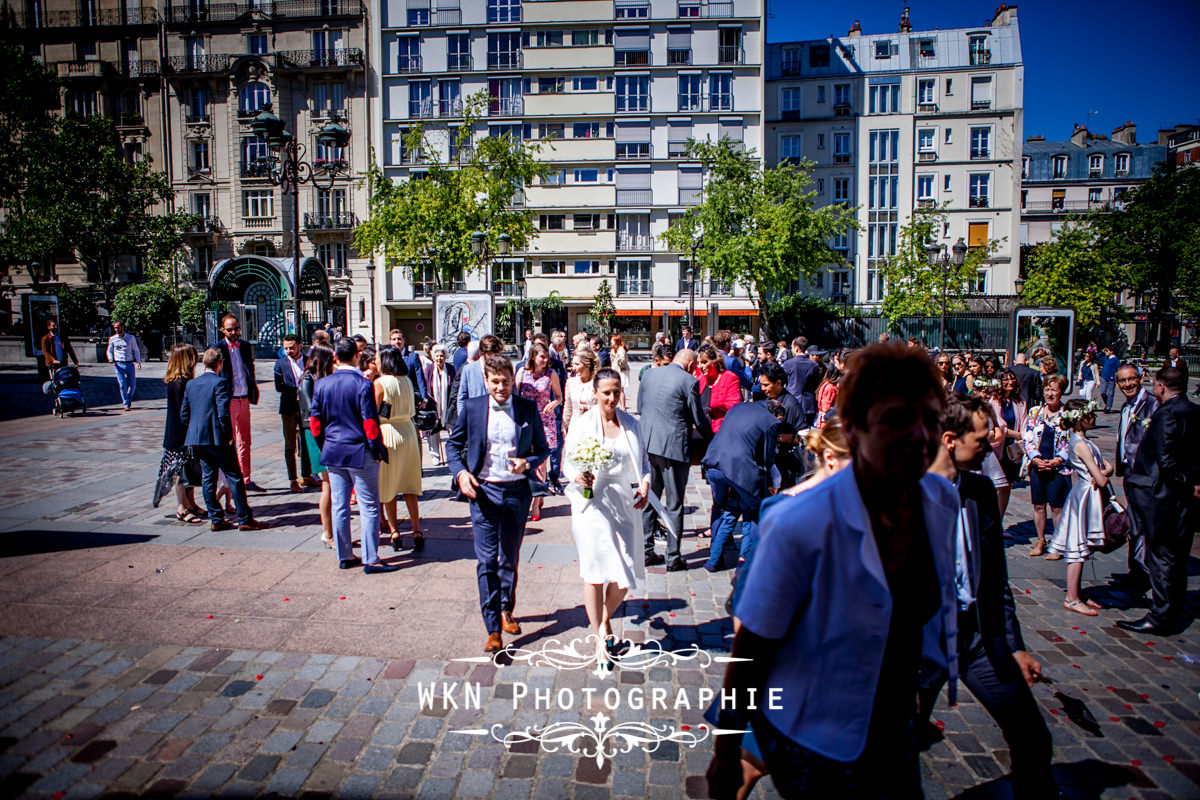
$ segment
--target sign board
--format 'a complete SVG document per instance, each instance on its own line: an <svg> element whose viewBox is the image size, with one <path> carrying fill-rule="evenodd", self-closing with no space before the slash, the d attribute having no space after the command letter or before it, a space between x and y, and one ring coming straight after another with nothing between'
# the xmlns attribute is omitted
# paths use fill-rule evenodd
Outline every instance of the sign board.
<svg viewBox="0 0 1200 800"><path fill-rule="evenodd" d="M1019 307L1014 311L1013 354L1024 353L1029 356L1031 368L1037 369L1038 365L1034 361L1033 354L1041 349L1054 358L1058 365L1058 373L1064 375L1068 381L1067 395L1073 391L1076 379L1074 359L1075 347L1075 310L1067 308L1033 308Z"/></svg>
<svg viewBox="0 0 1200 800"><path fill-rule="evenodd" d="M434 341L446 347L447 353L452 353L457 347L457 338L460 332L468 332L472 339L478 341L481 337L494 332L495 297L491 292L448 292L435 294L433 298L434 318Z"/></svg>
<svg viewBox="0 0 1200 800"><path fill-rule="evenodd" d="M42 358L42 353L40 347L42 337L47 333L46 320L51 317L58 318L58 297L51 295L43 295L21 294L21 308L24 325L25 351L27 357Z"/></svg>

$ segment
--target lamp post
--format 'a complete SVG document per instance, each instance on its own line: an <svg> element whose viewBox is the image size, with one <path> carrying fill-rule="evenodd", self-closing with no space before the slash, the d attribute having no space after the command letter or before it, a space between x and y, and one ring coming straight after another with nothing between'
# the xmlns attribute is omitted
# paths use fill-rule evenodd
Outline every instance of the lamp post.
<svg viewBox="0 0 1200 800"><path fill-rule="evenodd" d="M315 167L303 160L308 148L299 142L297 137L287 131L283 120L271 112L271 103L265 103L251 124L252 131L266 140L273 154L259 160L272 185L279 186L282 194L292 194L291 228L294 283L294 311L296 319L296 334L303 336L303 320L302 316L299 205L299 189L301 184L310 183L321 191L332 187L338 174L346 169L344 160L333 160L322 166ZM341 118L334 116L317 132L317 142L324 147L345 148L351 137L350 129L341 124ZM372 318L374 319L374 286L372 281ZM323 171L328 181L322 181L318 175Z"/></svg>
<svg viewBox="0 0 1200 800"><path fill-rule="evenodd" d="M691 245L691 257L687 274L689 285L689 299L688 324L695 332L695 297L696 279L700 274L697 268L697 252L702 246L703 240L701 236L693 237Z"/></svg>
<svg viewBox="0 0 1200 800"><path fill-rule="evenodd" d="M494 253L490 246L490 241L488 233L482 230L477 230L471 234L470 241L471 249L481 265L487 267L496 256L508 256L511 252L511 236L503 231L496 238L496 245ZM491 283L490 268L489 270L488 282Z"/></svg>
<svg viewBox="0 0 1200 800"><path fill-rule="evenodd" d="M959 237L958 241L950 248L946 248L935 243L931 243L926 249L927 256L930 266L941 270L943 277L939 345L939 352L944 350L944 343L946 323L948 284L951 264L956 267L961 267L965 260L968 248L965 244L963 238Z"/></svg>
<svg viewBox="0 0 1200 800"><path fill-rule="evenodd" d="M41 276L42 266L38 261L29 262L28 270L34 290L36 290Z"/></svg>
<svg viewBox="0 0 1200 800"><path fill-rule="evenodd" d="M369 260L366 266L370 288L371 318L371 340L373 344L376 340L376 320L375 281L375 271L376 267L373 260Z"/></svg>

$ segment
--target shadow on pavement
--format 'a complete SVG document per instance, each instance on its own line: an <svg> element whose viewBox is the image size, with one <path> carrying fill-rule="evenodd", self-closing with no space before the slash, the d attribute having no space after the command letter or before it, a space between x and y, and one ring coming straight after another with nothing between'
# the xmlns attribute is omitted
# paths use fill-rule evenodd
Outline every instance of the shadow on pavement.
<svg viewBox="0 0 1200 800"><path fill-rule="evenodd" d="M1101 797L1106 789L1124 786L1145 787L1155 787L1154 783L1137 767L1119 766L1095 759L1087 759L1081 761L1055 765L1053 769L1056 781L1063 797L1069 800L1090 800ZM954 800L992 800L998 797L1010 797L1009 782L1006 776L977 786L955 796Z"/></svg>
<svg viewBox="0 0 1200 800"><path fill-rule="evenodd" d="M69 532L36 530L24 530L0 535L0 558L16 557L42 553L51 553L111 546L121 546L149 542L159 537L142 534L78 533Z"/></svg>

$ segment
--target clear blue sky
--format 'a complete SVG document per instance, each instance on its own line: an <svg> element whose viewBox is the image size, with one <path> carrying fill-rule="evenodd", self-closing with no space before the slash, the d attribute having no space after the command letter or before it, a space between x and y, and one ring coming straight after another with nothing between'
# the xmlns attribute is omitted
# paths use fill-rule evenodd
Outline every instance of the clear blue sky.
<svg viewBox="0 0 1200 800"><path fill-rule="evenodd" d="M1128 119L1137 124L1139 142L1153 142L1158 128L1200 121L1200 51L1195 44L1200 25L1200 1L1196 0L1086 0L1028 0L1017 3L1025 74L1025 136L1040 134L1051 140L1066 140L1074 123L1086 124L1091 111L1090 131L1107 134ZM768 0L768 40L774 42L844 36L856 18L866 35L897 31L902 8L908 5L914 30L974 27L991 18L1001 0L857 0L845 3L810 0Z"/></svg>

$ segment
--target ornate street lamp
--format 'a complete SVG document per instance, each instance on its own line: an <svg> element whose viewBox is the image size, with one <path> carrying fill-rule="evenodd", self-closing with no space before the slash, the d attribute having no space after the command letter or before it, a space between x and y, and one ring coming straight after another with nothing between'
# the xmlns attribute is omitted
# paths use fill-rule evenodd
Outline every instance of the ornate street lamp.
<svg viewBox="0 0 1200 800"><path fill-rule="evenodd" d="M286 130L284 121L272 112L271 103L265 103L250 125L252 131L266 141L273 154L259 160L264 174L272 184L281 188L281 193L292 195L292 215L291 224L294 279L294 309L296 320L296 333L303 336L303 323L301 297L301 272L299 206L299 189L301 184L308 183L320 190L326 190L332 187L338 174L348 170L345 161L340 159L329 161L316 168L310 163L303 160L308 148ZM317 143L325 147L344 148L349 142L352 133L335 114L317 133ZM372 295L372 318L375 314L374 299ZM324 180L318 176L323 172L325 176Z"/></svg>
<svg viewBox="0 0 1200 800"><path fill-rule="evenodd" d="M37 261L33 261L28 266L28 270L33 286L36 288L41 277L42 271L42 267L41 263Z"/></svg>
<svg viewBox="0 0 1200 800"><path fill-rule="evenodd" d="M951 266L960 267L964 264L968 248L961 236L952 248L945 248L933 242L926 247L926 253L930 266L941 270L943 277L940 329L939 340L939 351L944 350L944 344L947 309L948 280Z"/></svg>

